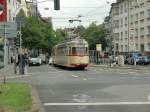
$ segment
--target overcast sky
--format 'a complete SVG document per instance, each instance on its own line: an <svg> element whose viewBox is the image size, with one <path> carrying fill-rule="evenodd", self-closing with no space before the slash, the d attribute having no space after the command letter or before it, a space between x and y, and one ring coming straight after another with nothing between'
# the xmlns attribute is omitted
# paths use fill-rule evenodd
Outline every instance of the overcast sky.
<svg viewBox="0 0 150 112"><path fill-rule="evenodd" d="M102 23L104 20L104 19L109 13L111 3L117 1L115 0L60 0L60 4L61 8L59 11L55 11L53 5L54 7L54 4L52 0L47 0L47 2L44 1L46 0L38 0L38 8L43 18L44 17L52 17L52 20L54 28L58 28L62 27L62 28L66 27L70 27L76 25L83 24L81 25L87 26L93 21L97 21L98 24ZM81 23L77 22L76 22L73 24L69 24L68 20L71 19L77 19L77 18L80 14L81 17L79 19L83 20L82 21ZM109 3L109 5L107 1L111 2ZM49 10L46 9L49 8ZM45 2L42 2L43 1Z"/></svg>

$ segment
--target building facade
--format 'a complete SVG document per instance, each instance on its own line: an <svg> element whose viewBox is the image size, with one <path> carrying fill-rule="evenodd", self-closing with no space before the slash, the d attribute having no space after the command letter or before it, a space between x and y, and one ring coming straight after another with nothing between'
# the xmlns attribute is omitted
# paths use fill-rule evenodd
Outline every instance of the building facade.
<svg viewBox="0 0 150 112"><path fill-rule="evenodd" d="M140 52L146 54L150 53L150 0L117 0L117 2L112 4L109 16L110 17L109 21L111 25L110 37L114 40L112 41L113 45L114 55L120 54L121 53L126 54L124 53L135 52Z"/></svg>

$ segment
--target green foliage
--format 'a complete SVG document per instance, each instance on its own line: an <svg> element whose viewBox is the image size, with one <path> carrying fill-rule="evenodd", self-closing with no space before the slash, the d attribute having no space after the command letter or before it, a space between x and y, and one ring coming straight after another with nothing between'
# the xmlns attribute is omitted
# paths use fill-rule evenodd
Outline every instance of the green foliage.
<svg viewBox="0 0 150 112"><path fill-rule="evenodd" d="M82 34L82 37L86 39L88 41L90 49L93 50L97 49L96 48L96 44L102 44L102 48L104 51L107 45L105 37L106 37L106 31L103 25L96 25L95 23L91 23L93 24L89 24L91 25L87 28L85 30Z"/></svg>
<svg viewBox="0 0 150 112"><path fill-rule="evenodd" d="M62 29L57 29L59 30L54 31L51 24L46 23L40 19L36 17L31 17L26 20L26 22L25 26L26 27L22 28L23 44L23 46L30 49L36 49L51 50L53 46L60 42L62 42L66 36L66 35Z"/></svg>
<svg viewBox="0 0 150 112"><path fill-rule="evenodd" d="M25 19L26 15L25 17L25 13L22 8L17 15L17 17L24 17Z"/></svg>

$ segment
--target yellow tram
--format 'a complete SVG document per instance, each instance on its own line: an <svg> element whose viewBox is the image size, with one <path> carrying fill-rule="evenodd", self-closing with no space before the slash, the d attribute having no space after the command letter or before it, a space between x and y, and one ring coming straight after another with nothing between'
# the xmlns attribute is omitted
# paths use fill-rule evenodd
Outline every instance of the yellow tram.
<svg viewBox="0 0 150 112"><path fill-rule="evenodd" d="M89 62L89 56L88 45L87 41L86 41L83 39L75 39L58 45L56 45L53 49L52 57L53 59L53 64L56 65L67 67L76 68L84 69L88 66Z"/></svg>

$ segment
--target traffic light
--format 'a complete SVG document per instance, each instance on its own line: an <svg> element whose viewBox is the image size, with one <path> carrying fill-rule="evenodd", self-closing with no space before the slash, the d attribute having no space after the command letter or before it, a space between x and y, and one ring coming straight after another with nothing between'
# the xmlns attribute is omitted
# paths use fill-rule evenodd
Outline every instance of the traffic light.
<svg viewBox="0 0 150 112"><path fill-rule="evenodd" d="M60 10L60 0L54 0L54 10Z"/></svg>
<svg viewBox="0 0 150 112"><path fill-rule="evenodd" d="M20 45L19 38L17 36L14 40L14 44L16 48L17 46L17 49Z"/></svg>

